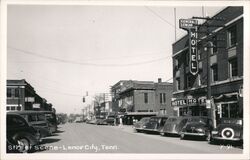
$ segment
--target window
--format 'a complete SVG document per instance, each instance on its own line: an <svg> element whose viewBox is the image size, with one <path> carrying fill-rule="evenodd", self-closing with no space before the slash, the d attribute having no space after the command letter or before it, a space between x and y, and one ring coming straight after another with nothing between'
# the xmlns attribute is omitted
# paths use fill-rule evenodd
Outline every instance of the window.
<svg viewBox="0 0 250 160"><path fill-rule="evenodd" d="M190 57L189 52L186 52L185 56L187 57L185 57L186 61L186 66L189 66L190 62L189 63L190 58L189 60Z"/></svg>
<svg viewBox="0 0 250 160"><path fill-rule="evenodd" d="M144 93L144 103L148 103L148 93Z"/></svg>
<svg viewBox="0 0 250 160"><path fill-rule="evenodd" d="M19 88L15 88L15 97L19 97Z"/></svg>
<svg viewBox="0 0 250 160"><path fill-rule="evenodd" d="M176 89L179 90L180 90L180 78L176 78Z"/></svg>
<svg viewBox="0 0 250 160"><path fill-rule="evenodd" d="M242 114L240 112L239 105L236 103L230 103L228 104L222 104L222 111L221 115L222 113L221 117L226 118L241 118L242 116Z"/></svg>
<svg viewBox="0 0 250 160"><path fill-rule="evenodd" d="M7 88L7 97L11 97L12 96L11 92L11 88Z"/></svg>
<svg viewBox="0 0 250 160"><path fill-rule="evenodd" d="M19 105L17 108L18 111L21 111L21 107Z"/></svg>
<svg viewBox="0 0 250 160"><path fill-rule="evenodd" d="M212 73L212 82L218 81L218 65L216 64L211 67Z"/></svg>
<svg viewBox="0 0 250 160"><path fill-rule="evenodd" d="M238 75L238 67L237 58L232 58L234 59L229 60L229 72L230 76L229 74L230 78L234 77Z"/></svg>
<svg viewBox="0 0 250 160"><path fill-rule="evenodd" d="M232 47L236 45L237 39L236 34L237 36L236 31L236 26L234 26L228 29L228 47Z"/></svg>
<svg viewBox="0 0 250 160"><path fill-rule="evenodd" d="M217 44L218 46L217 40L217 36L213 36L212 38L213 46L213 54L217 52Z"/></svg>
<svg viewBox="0 0 250 160"><path fill-rule="evenodd" d="M10 110L10 108L8 105L6 109L8 110L6 111Z"/></svg>
<svg viewBox="0 0 250 160"><path fill-rule="evenodd" d="M11 106L11 109L12 111L16 109L16 107L15 106Z"/></svg>
<svg viewBox="0 0 250 160"><path fill-rule="evenodd" d="M166 93L160 93L160 104L165 104L166 102Z"/></svg>
<svg viewBox="0 0 250 160"><path fill-rule="evenodd" d="M187 74L186 77L186 88L192 88L194 83L195 78L194 77L193 75L189 74Z"/></svg>

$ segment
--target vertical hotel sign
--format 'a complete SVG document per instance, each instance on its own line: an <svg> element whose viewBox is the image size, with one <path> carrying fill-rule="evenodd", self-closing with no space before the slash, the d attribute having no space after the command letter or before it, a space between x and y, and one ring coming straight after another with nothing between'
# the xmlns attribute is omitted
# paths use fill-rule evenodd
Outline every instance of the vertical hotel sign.
<svg viewBox="0 0 250 160"><path fill-rule="evenodd" d="M190 72L192 75L196 75L198 73L198 69L197 52L197 41L198 37L197 30L198 20L190 19L180 19L179 22L179 27L183 29L188 31L189 35L189 64Z"/></svg>

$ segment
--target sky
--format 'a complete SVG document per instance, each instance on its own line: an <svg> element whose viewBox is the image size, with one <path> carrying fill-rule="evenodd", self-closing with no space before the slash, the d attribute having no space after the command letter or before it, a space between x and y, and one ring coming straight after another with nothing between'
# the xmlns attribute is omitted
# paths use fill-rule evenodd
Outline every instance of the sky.
<svg viewBox="0 0 250 160"><path fill-rule="evenodd" d="M81 113L81 109L91 102L91 97L96 94L101 93L108 93L111 86L121 80L128 80L157 81L158 77L165 81L172 82L172 45L175 41L175 28L174 7L138 6L96 6L84 5L78 6L36 5L9 5L7 15L7 79L24 79L33 86L37 93L51 103L58 113ZM177 40L187 34L184 30L178 28L178 21L180 18L185 19L194 16L203 16L202 7L176 7L176 34ZM212 16L225 7L204 7L205 15ZM82 98L88 92L87 103L82 103Z"/></svg>

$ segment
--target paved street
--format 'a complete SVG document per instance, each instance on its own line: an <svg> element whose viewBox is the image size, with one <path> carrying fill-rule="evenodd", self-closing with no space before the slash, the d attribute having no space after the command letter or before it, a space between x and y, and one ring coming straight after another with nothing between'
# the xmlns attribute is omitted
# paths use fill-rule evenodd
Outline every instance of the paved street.
<svg viewBox="0 0 250 160"><path fill-rule="evenodd" d="M44 151L38 151L44 153L218 153L242 153L242 149L235 147L223 145L209 145L206 141L196 140L180 140L179 137L163 137L159 135L154 135L142 133L138 133L134 132L131 126L117 127L119 126L104 126L94 125L82 123L70 123L59 126L59 132L52 136L46 138L43 142L39 149Z"/></svg>

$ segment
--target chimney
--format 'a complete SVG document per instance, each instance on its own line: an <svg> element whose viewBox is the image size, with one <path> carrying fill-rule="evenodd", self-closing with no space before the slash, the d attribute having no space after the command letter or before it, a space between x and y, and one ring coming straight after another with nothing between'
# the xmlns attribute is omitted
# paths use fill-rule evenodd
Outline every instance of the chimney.
<svg viewBox="0 0 250 160"><path fill-rule="evenodd" d="M162 79L160 78L158 78L158 83L161 83L162 81Z"/></svg>

